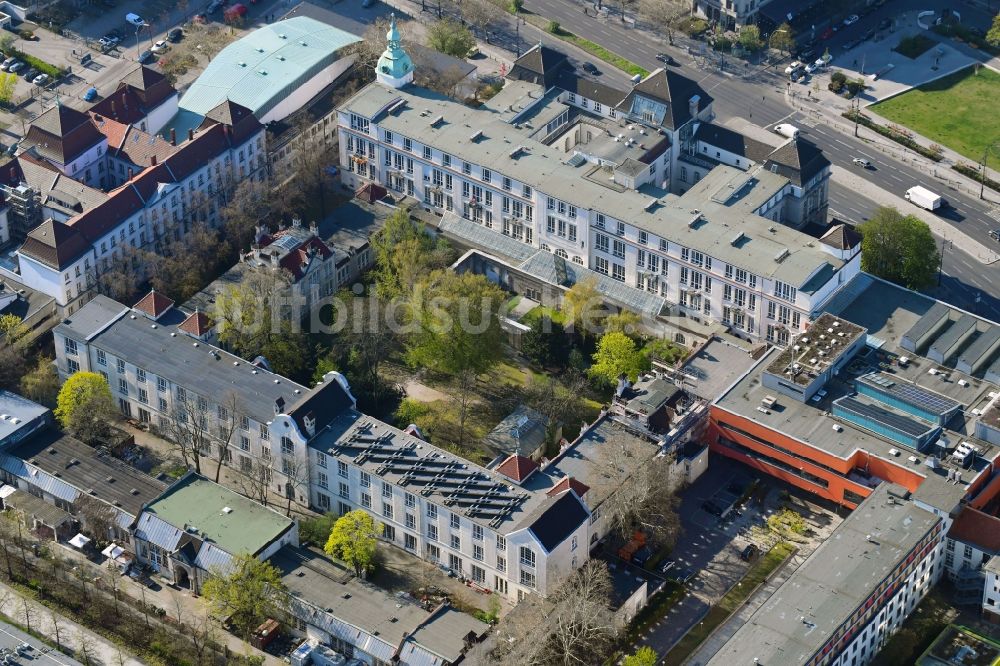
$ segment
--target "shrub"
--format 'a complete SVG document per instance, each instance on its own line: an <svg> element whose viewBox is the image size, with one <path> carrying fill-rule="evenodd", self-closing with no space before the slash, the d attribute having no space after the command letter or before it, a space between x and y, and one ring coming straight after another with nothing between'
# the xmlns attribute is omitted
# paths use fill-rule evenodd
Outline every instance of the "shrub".
<svg viewBox="0 0 1000 666"><path fill-rule="evenodd" d="M952 166L952 169L972 179L978 183L983 183L988 187L996 191L1000 192L1000 183L987 177L984 181L982 172L978 165L972 165L961 163Z"/></svg>
<svg viewBox="0 0 1000 666"><path fill-rule="evenodd" d="M682 20L677 25L678 29L691 37L696 37L702 34L708 30L708 24L705 20L689 16Z"/></svg>
<svg viewBox="0 0 1000 666"><path fill-rule="evenodd" d="M552 20L547 24L546 31L552 34L557 35L561 32L561 27L559 22Z"/></svg>
<svg viewBox="0 0 1000 666"><path fill-rule="evenodd" d="M852 97L856 95L865 89L865 85L864 80L859 78L859 79L847 81L846 85L849 93Z"/></svg>
<svg viewBox="0 0 1000 666"><path fill-rule="evenodd" d="M431 408L426 404L409 398L402 400L396 411L395 416L396 423L403 428L407 427L410 423L416 423L423 417L427 416L431 412Z"/></svg>
<svg viewBox="0 0 1000 666"><path fill-rule="evenodd" d="M843 72L838 70L832 73L831 77L831 81L839 83L842 87L847 81L847 76Z"/></svg>
<svg viewBox="0 0 1000 666"><path fill-rule="evenodd" d="M863 125L892 140L936 162L941 161L942 157L941 153L920 144L913 139L908 130L894 126L886 126L876 123L863 114L852 109L842 114L845 118Z"/></svg>
<svg viewBox="0 0 1000 666"><path fill-rule="evenodd" d="M33 32L29 30L22 30L17 34L23 39L27 41L33 41L35 37Z"/></svg>

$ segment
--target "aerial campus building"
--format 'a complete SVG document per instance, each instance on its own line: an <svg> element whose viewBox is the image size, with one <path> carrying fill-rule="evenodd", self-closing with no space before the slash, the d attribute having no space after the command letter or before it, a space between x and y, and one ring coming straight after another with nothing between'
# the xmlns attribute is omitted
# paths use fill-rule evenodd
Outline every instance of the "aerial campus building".
<svg viewBox="0 0 1000 666"><path fill-rule="evenodd" d="M423 213L458 246L479 251L475 267L508 287L530 279L560 291L584 276L593 275L610 302L641 311L665 333L689 343L726 327L741 337L784 345L819 313L823 304L859 270L859 244L839 230L818 241L796 230L807 223L826 221L829 162L813 144L799 138L768 145L712 123L712 98L694 82L670 70L657 70L625 92L577 76L563 55L539 44L516 61L501 91L477 109L412 84L412 63L399 46L399 35L393 23L376 80L339 106L338 118L343 183L356 190L376 184Z"/></svg>

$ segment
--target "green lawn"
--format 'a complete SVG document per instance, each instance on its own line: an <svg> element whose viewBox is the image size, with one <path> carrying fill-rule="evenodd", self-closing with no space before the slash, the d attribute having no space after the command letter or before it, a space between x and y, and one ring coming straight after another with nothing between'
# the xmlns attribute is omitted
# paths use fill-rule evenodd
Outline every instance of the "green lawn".
<svg viewBox="0 0 1000 666"><path fill-rule="evenodd" d="M1000 134L995 115L996 101L1000 94L1000 74L981 66L977 75L971 67L872 106L872 110L895 123L903 125L928 138L961 154L973 162L979 163L987 145L1000 140ZM1000 169L1000 154L990 155L990 167Z"/></svg>
<svg viewBox="0 0 1000 666"><path fill-rule="evenodd" d="M680 666L709 636L713 631L727 619L772 572L794 553L795 546L786 542L780 542L757 561L749 570L742 580L723 597L717 605L713 606L703 620L689 631L665 657L662 663L671 666Z"/></svg>

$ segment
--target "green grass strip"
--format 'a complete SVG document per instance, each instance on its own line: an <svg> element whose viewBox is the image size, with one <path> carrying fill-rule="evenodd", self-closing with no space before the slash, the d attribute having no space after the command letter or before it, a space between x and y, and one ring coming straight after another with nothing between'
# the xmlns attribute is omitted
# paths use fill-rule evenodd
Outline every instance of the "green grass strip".
<svg viewBox="0 0 1000 666"><path fill-rule="evenodd" d="M560 27L555 31L550 30L550 22L538 15L523 11L519 14L526 20L542 30L578 47L599 59L633 76L637 74L644 77L649 74L648 70L592 41L588 40Z"/></svg>

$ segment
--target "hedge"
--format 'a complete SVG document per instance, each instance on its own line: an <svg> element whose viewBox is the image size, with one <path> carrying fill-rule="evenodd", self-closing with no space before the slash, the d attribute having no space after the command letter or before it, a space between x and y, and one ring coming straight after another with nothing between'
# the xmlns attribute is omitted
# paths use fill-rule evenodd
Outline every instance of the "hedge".
<svg viewBox="0 0 1000 666"><path fill-rule="evenodd" d="M34 68L43 73L47 74L53 79L61 77L64 73L64 70L23 52L15 48L10 48L6 54L10 57L14 57L26 63L28 68Z"/></svg>
<svg viewBox="0 0 1000 666"><path fill-rule="evenodd" d="M977 166L971 166L967 164L955 164L951 168L979 183L983 183L988 187L996 191L1000 192L1000 183L987 177L984 179L981 169Z"/></svg>
<svg viewBox="0 0 1000 666"><path fill-rule="evenodd" d="M890 127L876 123L862 113L852 109L842 114L845 118L863 125L892 140L936 162L942 161L942 156L940 152L927 147L923 146L910 137Z"/></svg>

